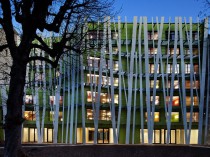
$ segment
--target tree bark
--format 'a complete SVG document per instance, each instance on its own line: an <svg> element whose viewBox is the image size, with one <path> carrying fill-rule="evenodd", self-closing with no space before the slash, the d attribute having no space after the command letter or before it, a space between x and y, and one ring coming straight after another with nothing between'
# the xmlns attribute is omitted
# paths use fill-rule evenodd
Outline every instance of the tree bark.
<svg viewBox="0 0 210 157"><path fill-rule="evenodd" d="M11 78L10 82L8 98L7 103L7 114L5 118L5 144L4 157L16 157L21 156L17 154L22 154L21 145L21 129L24 119L22 116L22 110L23 100L24 90L26 71L26 67L27 63L23 61L21 54L20 53L21 58L16 59L13 60L13 64L11 68Z"/></svg>

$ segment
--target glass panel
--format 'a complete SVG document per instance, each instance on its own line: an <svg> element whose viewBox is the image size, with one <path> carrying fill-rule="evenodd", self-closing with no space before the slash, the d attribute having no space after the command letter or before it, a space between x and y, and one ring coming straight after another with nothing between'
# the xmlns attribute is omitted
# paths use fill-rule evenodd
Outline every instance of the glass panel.
<svg viewBox="0 0 210 157"><path fill-rule="evenodd" d="M53 121L54 117L54 111L50 111L50 121ZM63 121L62 112L59 112L58 115L58 119L59 121Z"/></svg>
<svg viewBox="0 0 210 157"><path fill-rule="evenodd" d="M44 142L47 142L47 128L44 128Z"/></svg>
<svg viewBox="0 0 210 157"><path fill-rule="evenodd" d="M171 130L171 143L175 144L176 142L176 134L175 130Z"/></svg>
<svg viewBox="0 0 210 157"><path fill-rule="evenodd" d="M103 129L98 129L98 143L103 143L103 137L104 139L103 134Z"/></svg>
<svg viewBox="0 0 210 157"><path fill-rule="evenodd" d="M199 113L197 112L192 112L192 122L198 122L199 117ZM187 112L187 122L190 122L190 112Z"/></svg>
<svg viewBox="0 0 210 157"><path fill-rule="evenodd" d="M154 143L160 143L160 130L154 130Z"/></svg>
<svg viewBox="0 0 210 157"><path fill-rule="evenodd" d="M35 139L34 134L35 136L35 132L34 128L29 128L29 142L34 142Z"/></svg>
<svg viewBox="0 0 210 157"><path fill-rule="evenodd" d="M154 88L154 84L155 84L154 80L151 80L150 83L150 88ZM159 80L156 80L156 88L157 88L161 87L159 85Z"/></svg>
<svg viewBox="0 0 210 157"><path fill-rule="evenodd" d="M193 81L192 83L193 83L192 87L194 88L192 89L197 89L201 86L200 85L199 81ZM190 89L191 88L191 84L190 80L186 80L185 83L185 85L186 89Z"/></svg>
<svg viewBox="0 0 210 157"><path fill-rule="evenodd" d="M53 142L53 129L49 129L48 127L48 142Z"/></svg>
<svg viewBox="0 0 210 157"><path fill-rule="evenodd" d="M172 112L171 115L171 122L179 122L179 112Z"/></svg>
<svg viewBox="0 0 210 157"><path fill-rule="evenodd" d="M104 143L109 143L109 129L104 129Z"/></svg>
<svg viewBox="0 0 210 157"><path fill-rule="evenodd" d="M36 120L35 111L25 111L24 114L25 119L29 121L35 121Z"/></svg>
<svg viewBox="0 0 210 157"><path fill-rule="evenodd" d="M23 128L23 132L22 139L23 142L29 142L28 135L28 128Z"/></svg>
<svg viewBox="0 0 210 157"><path fill-rule="evenodd" d="M25 104L33 104L33 99L32 95L26 95L25 98Z"/></svg>
<svg viewBox="0 0 210 157"><path fill-rule="evenodd" d="M144 143L148 143L148 129L144 129Z"/></svg>
<svg viewBox="0 0 210 157"><path fill-rule="evenodd" d="M173 96L172 99L172 106L179 106L179 96ZM170 96L166 97L166 104L169 105L170 103Z"/></svg>
<svg viewBox="0 0 210 157"><path fill-rule="evenodd" d="M159 112L154 112L154 122L159 122L160 118L159 120ZM148 115L146 111L145 113L145 119L146 123L148 119ZM151 111L151 115L152 117L152 113Z"/></svg>
<svg viewBox="0 0 210 157"><path fill-rule="evenodd" d="M155 105L159 105L159 101L160 103L159 99L160 97L159 96L155 96ZM150 97L151 105L153 102L153 96Z"/></svg>

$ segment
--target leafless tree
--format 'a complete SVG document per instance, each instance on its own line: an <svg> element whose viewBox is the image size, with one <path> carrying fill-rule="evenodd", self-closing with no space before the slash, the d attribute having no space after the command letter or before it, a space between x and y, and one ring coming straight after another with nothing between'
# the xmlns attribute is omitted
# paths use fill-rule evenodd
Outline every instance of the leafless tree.
<svg viewBox="0 0 210 157"><path fill-rule="evenodd" d="M24 121L22 117L22 110L26 71L27 63L31 61L38 60L49 62L54 67L56 67L60 58L65 52L67 50L72 50L78 53L83 53L81 47L84 36L82 32L85 22L95 20L102 17L110 12L113 2L112 0L0 0L0 25L5 33L6 42L0 43L0 52L6 49L9 50L12 60L11 70L10 75L9 90L7 104L7 114L5 118L5 144L4 157L14 157L19 156L17 152L21 152L21 126ZM52 44L50 47L40 35L42 33L48 34L52 33L60 36L56 40L52 40ZM38 49L45 53L45 56L49 56L52 58L40 56L31 56L31 50L35 48ZM14 36L17 30L21 36L20 41L18 44Z"/></svg>

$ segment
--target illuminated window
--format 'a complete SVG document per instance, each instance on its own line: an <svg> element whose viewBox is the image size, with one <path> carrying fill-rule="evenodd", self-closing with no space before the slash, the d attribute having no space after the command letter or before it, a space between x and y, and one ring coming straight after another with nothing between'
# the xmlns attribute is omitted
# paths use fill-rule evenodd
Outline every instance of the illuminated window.
<svg viewBox="0 0 210 157"><path fill-rule="evenodd" d="M157 48L149 48L149 54L157 54L157 50L158 52Z"/></svg>
<svg viewBox="0 0 210 157"><path fill-rule="evenodd" d="M56 102L56 97L54 96L50 96L50 104L53 105L57 105L55 104ZM59 103L59 105L62 105L63 103L63 96L60 96Z"/></svg>
<svg viewBox="0 0 210 157"><path fill-rule="evenodd" d="M110 77L102 76L102 85L111 85L111 78ZM118 86L118 78L113 78L114 84L114 86Z"/></svg>
<svg viewBox="0 0 210 157"><path fill-rule="evenodd" d="M160 120L159 116L159 112L154 112L154 122L159 122ZM145 113L145 120L147 123L148 119L148 115L146 111ZM152 113L151 111L151 115L152 117Z"/></svg>
<svg viewBox="0 0 210 157"><path fill-rule="evenodd" d="M155 72L155 65L153 64L148 65L150 66L150 73L154 73L159 73L159 63L158 66L157 71Z"/></svg>
<svg viewBox="0 0 210 157"><path fill-rule="evenodd" d="M59 121L63 121L63 113L61 112L59 112L58 117ZM54 117L54 111L50 111L50 121L53 121Z"/></svg>
<svg viewBox="0 0 210 157"><path fill-rule="evenodd" d="M168 64L167 67L167 73L172 73L173 71L173 64ZM174 71L175 73L179 73L179 64L175 64L177 65L174 65L175 70Z"/></svg>
<svg viewBox="0 0 210 157"><path fill-rule="evenodd" d="M171 115L171 122L179 122L179 112L172 112Z"/></svg>
<svg viewBox="0 0 210 157"><path fill-rule="evenodd" d="M154 80L151 80L150 83L150 88L154 88L154 84L155 84ZM156 88L157 88L161 87L159 85L159 80L156 80Z"/></svg>
<svg viewBox="0 0 210 157"><path fill-rule="evenodd" d="M155 105L159 105L160 101L159 99L161 98L159 96L155 96L155 100L154 101L155 101ZM153 96L151 96L150 99L151 105L153 103Z"/></svg>
<svg viewBox="0 0 210 157"><path fill-rule="evenodd" d="M25 98L25 104L33 104L33 99L32 95L26 95Z"/></svg>
<svg viewBox="0 0 210 157"><path fill-rule="evenodd" d="M96 102L96 100L98 93L95 92L87 91L87 102Z"/></svg>
<svg viewBox="0 0 210 157"><path fill-rule="evenodd" d="M25 111L24 114L25 119L29 121L35 121L36 120L35 111Z"/></svg>
<svg viewBox="0 0 210 157"><path fill-rule="evenodd" d="M194 74L199 74L199 65L195 64L194 67Z"/></svg>
<svg viewBox="0 0 210 157"><path fill-rule="evenodd" d="M197 89L201 86L200 85L199 81L193 81L192 83L192 87L193 89ZM190 89L191 87L191 85L190 80L186 80L185 83L185 87L186 89Z"/></svg>
<svg viewBox="0 0 210 157"><path fill-rule="evenodd" d="M188 74L190 73L190 64L185 64L185 73Z"/></svg>
<svg viewBox="0 0 210 157"><path fill-rule="evenodd" d="M198 48L193 48L192 51L193 51L193 55L198 55ZM184 50L186 55L187 53L189 55L191 53L189 48L187 48Z"/></svg>
<svg viewBox="0 0 210 157"><path fill-rule="evenodd" d="M90 67L99 68L99 66L100 58L93 57L89 57L88 59L87 57L88 66Z"/></svg>
<svg viewBox="0 0 210 157"><path fill-rule="evenodd" d="M99 120L101 120L110 121L111 119L111 112L108 110L100 110L99 113ZM89 120L93 120L94 118L93 110L91 109L87 109L87 119Z"/></svg>
<svg viewBox="0 0 210 157"><path fill-rule="evenodd" d="M92 92L91 94L91 91L87 91L87 102L96 102L98 94L97 92ZM111 96L106 93L101 93L100 97L100 101L102 104L106 103L110 103L111 101ZM114 94L114 103L117 104L118 104L118 94Z"/></svg>
<svg viewBox="0 0 210 157"><path fill-rule="evenodd" d="M87 83L93 83L98 84L99 80L99 75L89 74L87 74Z"/></svg>
<svg viewBox="0 0 210 157"><path fill-rule="evenodd" d="M196 65L193 65L194 73L194 74L198 74L199 72L199 67L196 63ZM185 64L185 73L188 73L189 75L190 71L190 64Z"/></svg>
<svg viewBox="0 0 210 157"><path fill-rule="evenodd" d="M193 105L194 106L198 106L198 97L194 96L192 101ZM190 96L186 96L186 106L190 106L191 104L191 97Z"/></svg>
<svg viewBox="0 0 210 157"><path fill-rule="evenodd" d="M179 96L173 96L172 99L172 106L179 106ZM170 96L166 97L166 104L169 105L170 103Z"/></svg>
<svg viewBox="0 0 210 157"><path fill-rule="evenodd" d="M192 112L192 122L199 122L199 113L197 112ZM187 112L187 122L190 122L190 117L191 113L189 112Z"/></svg>
<svg viewBox="0 0 210 157"><path fill-rule="evenodd" d="M174 54L175 50L174 48L170 48L169 50L169 54L172 54L170 55ZM176 48L176 53L177 55L181 53L180 52L179 48Z"/></svg>
<svg viewBox="0 0 210 157"><path fill-rule="evenodd" d="M175 89L179 89L179 81L178 80L174 80L173 87ZM168 80L167 88L171 88L171 80Z"/></svg>
<svg viewBox="0 0 210 157"><path fill-rule="evenodd" d="M148 34L148 40L158 40L158 32L154 31L156 32L149 31Z"/></svg>
<svg viewBox="0 0 210 157"><path fill-rule="evenodd" d="M118 61L113 61L112 64L113 68L111 69L115 70L119 70ZM110 69L110 60L108 60L107 63L107 68Z"/></svg>

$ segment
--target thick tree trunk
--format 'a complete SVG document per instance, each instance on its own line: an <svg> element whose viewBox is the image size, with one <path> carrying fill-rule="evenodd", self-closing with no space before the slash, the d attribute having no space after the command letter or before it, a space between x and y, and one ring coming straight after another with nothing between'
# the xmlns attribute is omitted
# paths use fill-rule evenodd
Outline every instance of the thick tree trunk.
<svg viewBox="0 0 210 157"><path fill-rule="evenodd" d="M24 90L26 71L26 63L25 63L20 59L17 60L19 61L15 60L13 61L13 65L11 69L11 77L9 91L7 103L7 112L5 126L5 144L4 157L16 157L21 156L17 154L22 154L21 147L21 128L22 123L24 120L22 117L22 108L23 102Z"/></svg>

